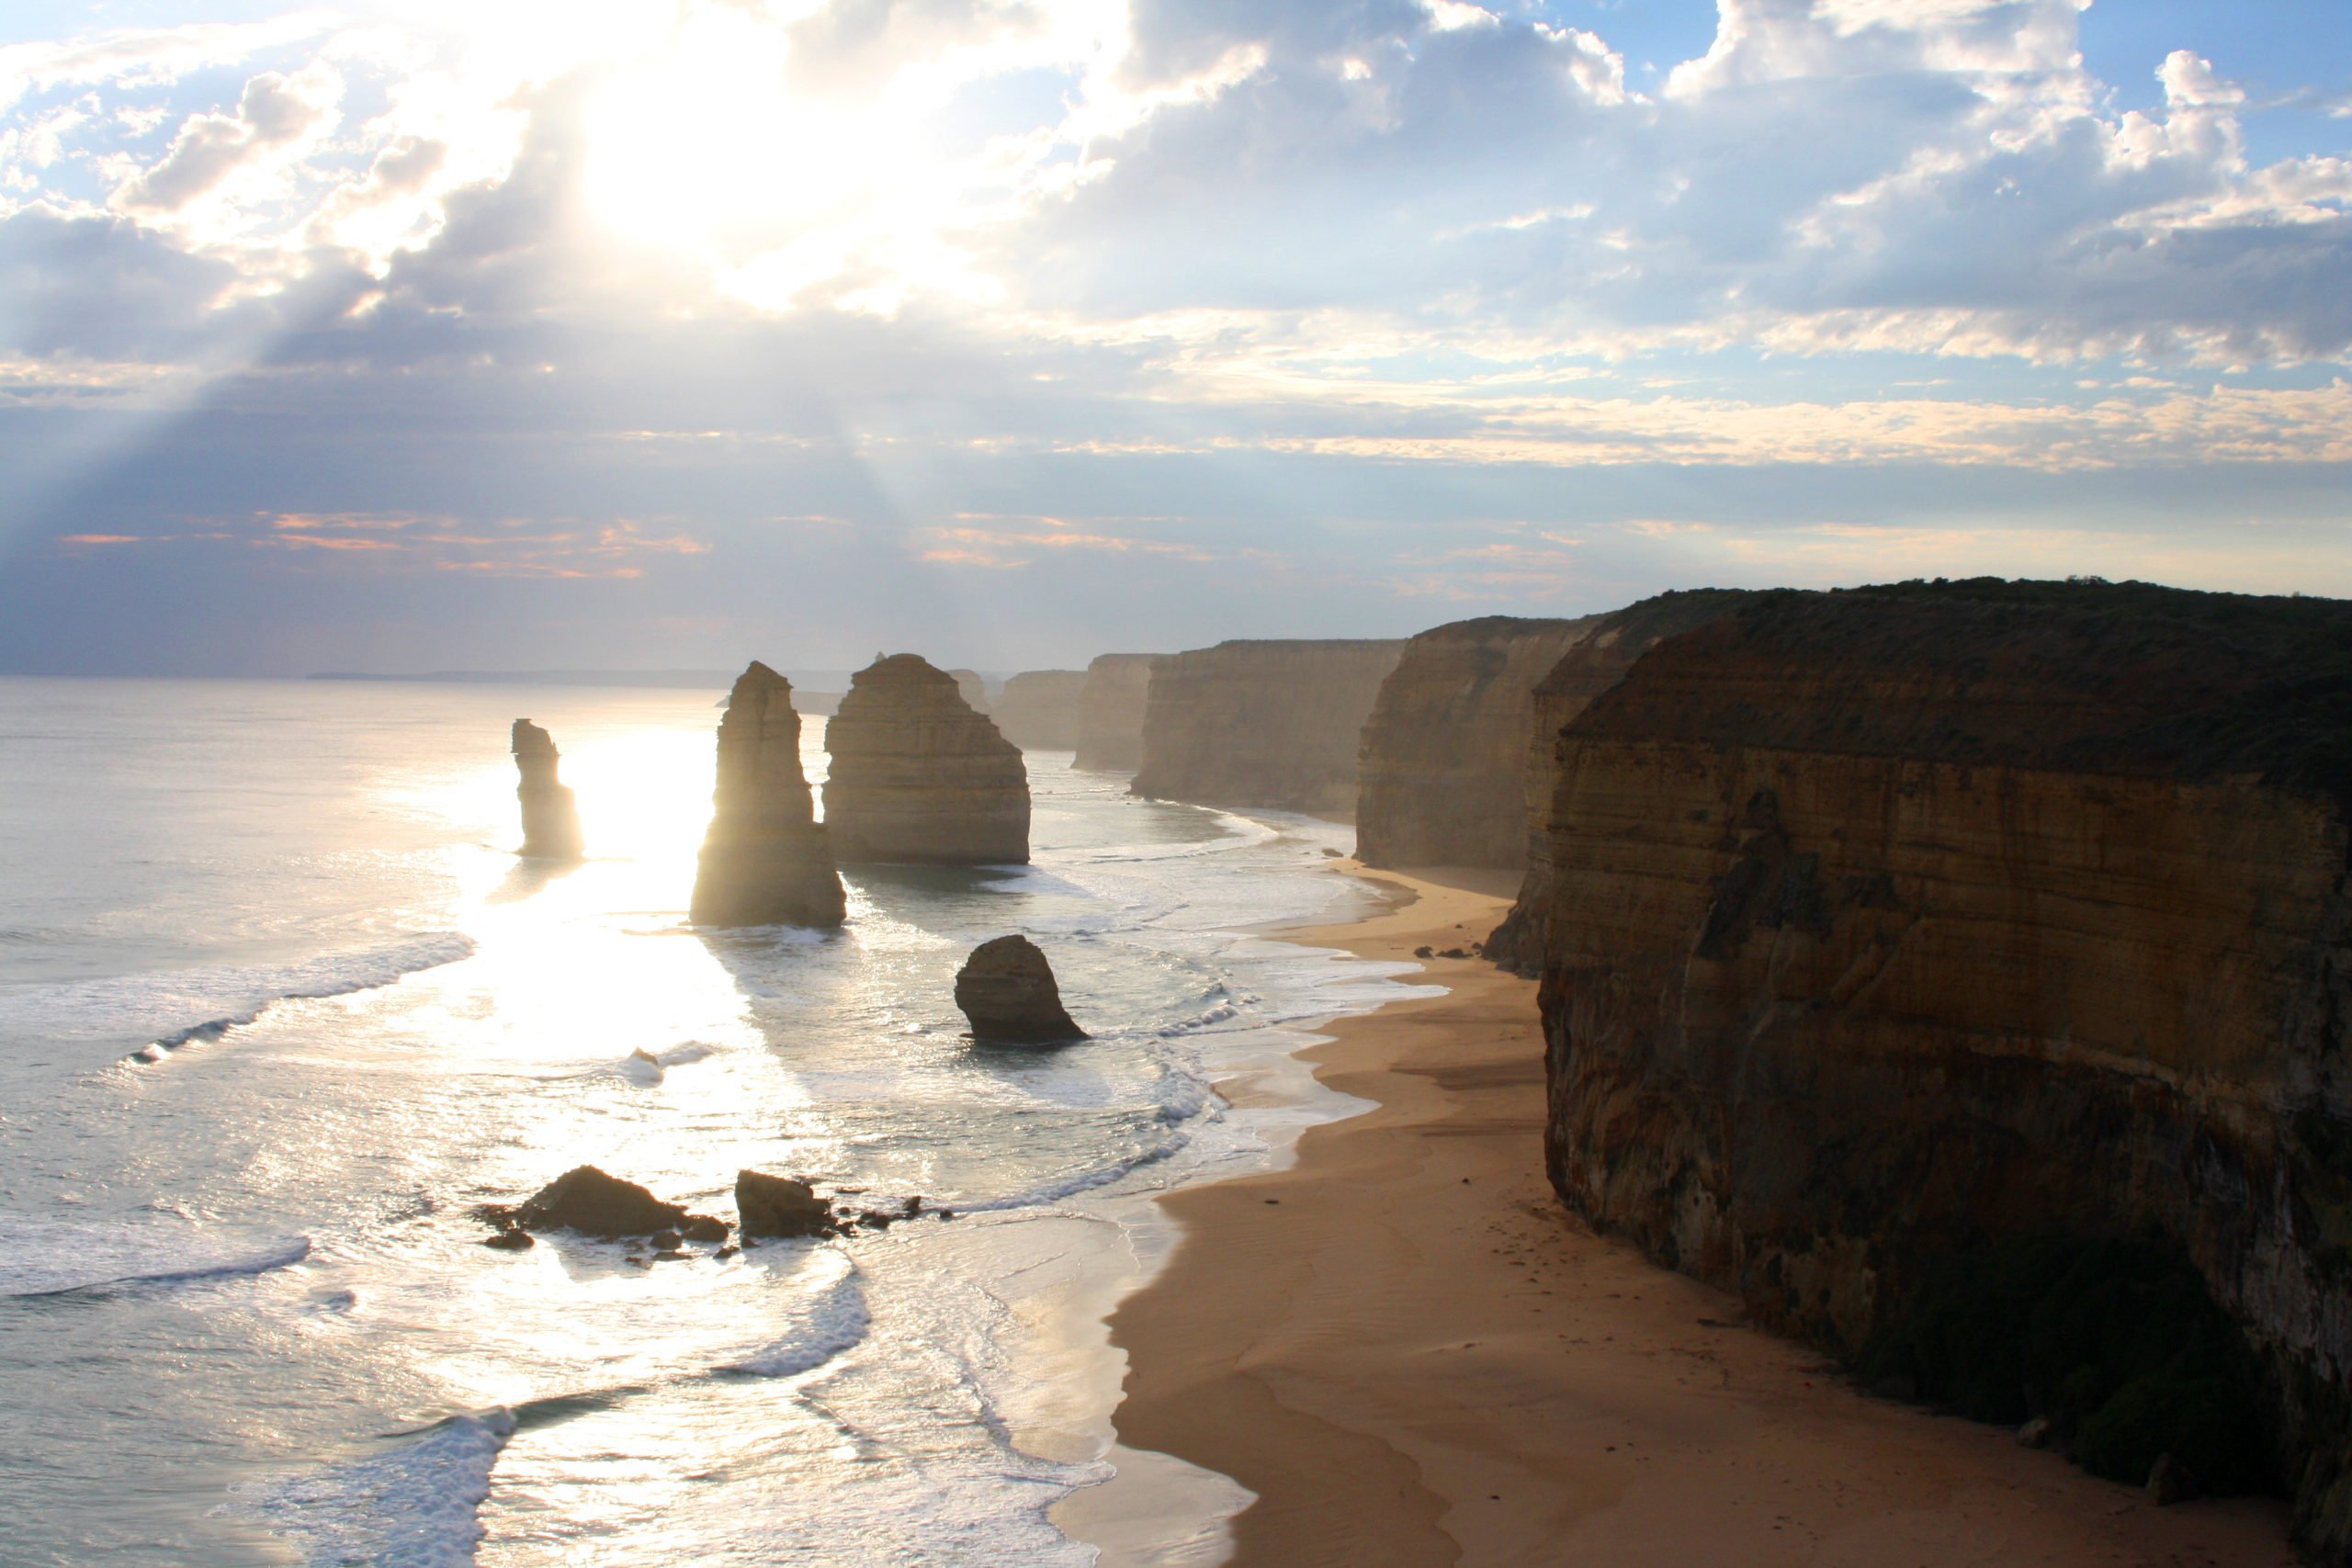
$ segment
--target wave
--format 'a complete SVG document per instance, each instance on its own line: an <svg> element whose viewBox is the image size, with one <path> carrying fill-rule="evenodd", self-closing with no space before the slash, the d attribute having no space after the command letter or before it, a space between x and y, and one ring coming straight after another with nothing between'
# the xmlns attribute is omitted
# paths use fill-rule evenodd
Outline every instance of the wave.
<svg viewBox="0 0 2352 1568"><path fill-rule="evenodd" d="M787 1378L820 1368L864 1342L871 1331L872 1318L859 1270L844 1256L841 1273L808 1303L806 1316L790 1336L743 1359L718 1366L719 1373L761 1378Z"/></svg>
<svg viewBox="0 0 2352 1568"><path fill-rule="evenodd" d="M254 1275L299 1263L311 1253L308 1236L208 1232L192 1225L128 1223L116 1225L0 1217L0 1298L37 1298L144 1285L175 1284L240 1275Z"/></svg>
<svg viewBox="0 0 2352 1568"><path fill-rule="evenodd" d="M332 998L390 986L412 974L464 960L475 952L474 942L460 933L442 931L378 947L332 954L279 969L250 972L257 983L252 1001L243 1010L159 1036L124 1059L152 1065L187 1045L216 1042L232 1031L255 1023L269 1009L284 1001Z"/></svg>
<svg viewBox="0 0 2352 1568"><path fill-rule="evenodd" d="M503 1408L448 1417L420 1434L407 1435L388 1451L272 1483L255 1496L256 1509L271 1529L295 1542L308 1562L319 1564L399 1564L402 1568L470 1568L484 1532L477 1519L499 1454L519 1427L515 1413Z"/></svg>
<svg viewBox="0 0 2352 1568"><path fill-rule="evenodd" d="M663 1081L668 1068L697 1062L716 1054L719 1047L700 1042L688 1042L659 1053L637 1049L613 1069L616 1075L644 1087L657 1086Z"/></svg>

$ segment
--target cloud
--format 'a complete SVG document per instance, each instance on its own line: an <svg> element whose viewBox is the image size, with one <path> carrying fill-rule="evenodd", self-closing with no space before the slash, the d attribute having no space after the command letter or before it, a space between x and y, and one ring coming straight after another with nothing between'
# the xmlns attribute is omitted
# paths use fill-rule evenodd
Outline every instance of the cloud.
<svg viewBox="0 0 2352 1568"><path fill-rule="evenodd" d="M269 71L250 78L233 112L193 115L181 125L165 157L119 187L116 200L127 211L153 214L175 213L213 192L237 174L298 154L309 142L333 129L344 85L338 73L324 62L314 62L292 75Z"/></svg>

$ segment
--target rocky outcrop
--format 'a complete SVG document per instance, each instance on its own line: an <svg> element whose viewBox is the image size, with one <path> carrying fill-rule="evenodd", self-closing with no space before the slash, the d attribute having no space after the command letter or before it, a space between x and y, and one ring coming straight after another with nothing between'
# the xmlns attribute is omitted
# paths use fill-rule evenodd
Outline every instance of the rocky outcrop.
<svg viewBox="0 0 2352 1568"><path fill-rule="evenodd" d="M664 1202L641 1186L612 1176L590 1164L568 1171L520 1204L510 1207L491 1205L477 1211L478 1216L498 1226L502 1234L563 1229L607 1239L648 1235L682 1227L691 1219L684 1206Z"/></svg>
<svg viewBox="0 0 2352 1568"><path fill-rule="evenodd" d="M1055 977L1045 953L1024 936L1011 933L984 942L974 950L956 976L954 998L970 1024L973 1039L983 1043L1046 1043L1086 1038L1063 1008Z"/></svg>
<svg viewBox="0 0 2352 1568"><path fill-rule="evenodd" d="M991 705L985 679L978 671L959 668L947 672L955 683L958 694L972 711L986 716L990 713Z"/></svg>
<svg viewBox="0 0 2352 1568"><path fill-rule="evenodd" d="M1085 671L1041 671L1018 673L1009 679L990 716L1004 736L1024 750L1071 750L1077 746L1081 696L1089 678Z"/></svg>
<svg viewBox="0 0 2352 1568"><path fill-rule="evenodd" d="M1366 864L1386 867L1445 865L1520 869L1526 863L1529 839L1527 796L1535 719L1534 687L1605 617L1552 620L1498 616L1445 625L1408 639L1400 660L1383 683L1363 734L1358 773L1357 857Z"/></svg>
<svg viewBox="0 0 2352 1568"><path fill-rule="evenodd" d="M839 1226L830 1201L818 1195L808 1181L745 1169L739 1172L734 1190L741 1235L747 1239L820 1237L834 1234Z"/></svg>
<svg viewBox="0 0 2352 1568"><path fill-rule="evenodd" d="M721 928L780 924L826 928L841 926L845 917L845 898L827 829L814 821L814 802L800 762L800 718L793 706L790 682L767 666L754 660L735 683L718 730L713 818L700 855L691 909L694 923Z"/></svg>
<svg viewBox="0 0 2352 1568"><path fill-rule="evenodd" d="M1081 690L1073 767L1092 771L1132 771L1140 765L1142 732L1150 675L1160 655L1123 653L1097 656L1089 665Z"/></svg>
<svg viewBox="0 0 2352 1568"><path fill-rule="evenodd" d="M1553 808L1541 1005L1547 1043L1547 1163L1555 1187L1578 1212L1679 1267L1738 1291L1764 1321L1850 1349L1902 1309L1928 1263L2044 1228L2093 1237L2158 1234L2185 1255L2260 1355L2305 1543L2327 1562L2352 1561L2346 1373L2352 1363L2352 605L2115 585L1977 583L1754 597L1652 649L1566 728Z"/></svg>
<svg viewBox="0 0 2352 1568"><path fill-rule="evenodd" d="M559 754L549 732L526 718L516 718L511 728L511 748L519 773L518 792L525 838L519 853L527 858L576 861L583 854L583 841L573 791L559 782Z"/></svg>
<svg viewBox="0 0 2352 1568"><path fill-rule="evenodd" d="M857 674L826 731L831 764L824 793L825 817L836 850L843 863L1012 863L1027 862L1030 799L1021 751L960 696L955 680L913 654L886 656Z"/></svg>
<svg viewBox="0 0 2352 1568"><path fill-rule="evenodd" d="M1571 642L1549 673L1537 682L1532 694L1533 716L1522 778L1526 799L1521 819L1526 835L1525 869L1519 897L1503 923L1487 939L1483 955L1503 967L1532 977L1543 964L1554 878L1550 817L1558 777L1561 731L1600 694L1615 685L1640 657L1664 638L1705 624L1747 597L1741 591L1699 590L1666 593L1597 618Z"/></svg>
<svg viewBox="0 0 2352 1568"><path fill-rule="evenodd" d="M1216 805L1268 807L1347 819L1355 808L1357 763L1363 727L1385 680L1399 660L1405 643L1395 640L1237 640L1163 658L1151 672L1144 726L1142 761L1131 788L1138 795Z"/></svg>

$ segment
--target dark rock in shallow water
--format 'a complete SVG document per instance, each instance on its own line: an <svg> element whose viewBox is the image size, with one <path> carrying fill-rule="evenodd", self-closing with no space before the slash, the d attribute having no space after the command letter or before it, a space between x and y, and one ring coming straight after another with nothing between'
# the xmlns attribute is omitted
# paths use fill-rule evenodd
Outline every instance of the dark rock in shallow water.
<svg viewBox="0 0 2352 1568"><path fill-rule="evenodd" d="M527 1232L517 1229L502 1230L481 1241L482 1246L500 1250L527 1250L536 1245L534 1239Z"/></svg>
<svg viewBox="0 0 2352 1568"><path fill-rule="evenodd" d="M673 1230L687 1220L684 1207L658 1200L645 1188L608 1175L592 1165L570 1170L512 1211L484 1211L496 1224L501 1214L511 1218L512 1226L528 1230L568 1229L608 1239L651 1235L658 1231Z"/></svg>
<svg viewBox="0 0 2352 1568"><path fill-rule="evenodd" d="M718 1244L726 1242L730 1232L727 1223L713 1216L702 1215L689 1215L681 1230L685 1239L695 1242Z"/></svg>
<svg viewBox="0 0 2352 1568"><path fill-rule="evenodd" d="M742 1234L746 1238L820 1236L832 1234L838 1227L830 1201L817 1195L808 1181L779 1177L747 1169L739 1172L735 1190Z"/></svg>
<svg viewBox="0 0 2352 1568"><path fill-rule="evenodd" d="M974 1040L1010 1043L1048 1043L1087 1038L1062 1007L1056 980L1044 953L1026 938L1013 933L994 939L975 949L957 976L954 998L969 1021Z"/></svg>

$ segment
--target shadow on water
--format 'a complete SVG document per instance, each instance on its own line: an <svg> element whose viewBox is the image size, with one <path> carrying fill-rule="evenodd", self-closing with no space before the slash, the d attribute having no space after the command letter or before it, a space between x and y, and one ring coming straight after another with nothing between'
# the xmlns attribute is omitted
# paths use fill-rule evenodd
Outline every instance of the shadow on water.
<svg viewBox="0 0 2352 1568"><path fill-rule="evenodd" d="M503 904L523 901L534 897L554 882L571 874L582 863L578 860L520 858L514 867L488 896L487 903Z"/></svg>

